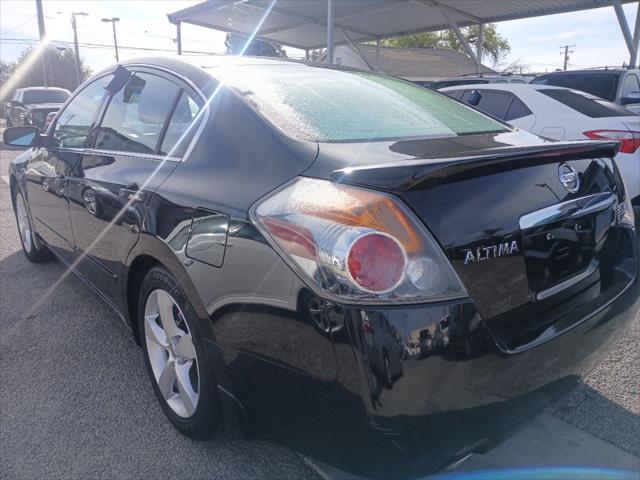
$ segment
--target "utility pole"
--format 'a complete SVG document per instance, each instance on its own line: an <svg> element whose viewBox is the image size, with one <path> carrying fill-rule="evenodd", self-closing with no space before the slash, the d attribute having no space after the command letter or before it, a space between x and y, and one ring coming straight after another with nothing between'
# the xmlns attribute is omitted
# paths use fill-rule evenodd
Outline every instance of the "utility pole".
<svg viewBox="0 0 640 480"><path fill-rule="evenodd" d="M113 36L114 40L115 52L116 61L119 63L118 47L116 34L116 30L115 23L120 21L118 20L121 20L117 17L114 17L110 18L102 18L101 22L107 22L105 23L111 22L113 27Z"/></svg>
<svg viewBox="0 0 640 480"><path fill-rule="evenodd" d="M569 47L570 48L577 46L574 44L572 45L567 45L558 47L561 49L564 49L564 53L560 53L564 55L564 65L563 70L566 71L567 69L568 62L569 58L569 54L574 52L573 50L569 51Z"/></svg>
<svg viewBox="0 0 640 480"><path fill-rule="evenodd" d="M81 85L81 70L79 50L78 41L76 16L87 16L88 14L84 12L71 12L72 21L71 21L74 34L74 45L76 61L76 70L77 86Z"/></svg>
<svg viewBox="0 0 640 480"><path fill-rule="evenodd" d="M46 49L46 38L45 27L43 10L42 5L42 0L36 0L36 6L38 23L40 44L42 49L41 54L41 62L43 77L43 81L45 87L49 85L47 62L48 57Z"/></svg>

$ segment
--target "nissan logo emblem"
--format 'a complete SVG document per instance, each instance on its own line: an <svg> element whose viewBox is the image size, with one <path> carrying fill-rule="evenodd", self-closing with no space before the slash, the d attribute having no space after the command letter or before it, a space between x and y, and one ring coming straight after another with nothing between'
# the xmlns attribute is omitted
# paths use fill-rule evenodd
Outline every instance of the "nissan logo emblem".
<svg viewBox="0 0 640 480"><path fill-rule="evenodd" d="M578 172L571 166L566 163L561 163L558 168L558 173L559 179L562 184L568 192L572 193L576 193L579 189L580 185L580 180Z"/></svg>

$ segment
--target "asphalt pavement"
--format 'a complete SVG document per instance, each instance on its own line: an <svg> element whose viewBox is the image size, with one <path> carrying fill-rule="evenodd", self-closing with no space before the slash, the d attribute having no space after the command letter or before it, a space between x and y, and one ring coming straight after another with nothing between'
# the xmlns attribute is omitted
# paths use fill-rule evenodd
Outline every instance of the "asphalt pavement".
<svg viewBox="0 0 640 480"><path fill-rule="evenodd" d="M6 181L0 181L0 479L113 478L229 478L294 479L338 478L343 475L327 466L320 466L296 453L271 443L241 438L226 432L208 442L195 442L180 435L165 418L155 398L143 364L142 353L121 321L104 303L72 275L67 276L50 295L44 295L66 271L60 263L30 264L22 254ZM577 464L606 456L609 466L640 470L640 313L630 333L610 356L577 388L562 399L529 427L478 462L466 466L504 466L508 461L521 463L528 458L511 454L528 448L530 459L536 460L532 450L538 449L539 462L550 463L542 444L562 440L552 462L558 464ZM0 175L6 180L9 162L18 152L0 147ZM40 306L31 310L37 300Z"/></svg>

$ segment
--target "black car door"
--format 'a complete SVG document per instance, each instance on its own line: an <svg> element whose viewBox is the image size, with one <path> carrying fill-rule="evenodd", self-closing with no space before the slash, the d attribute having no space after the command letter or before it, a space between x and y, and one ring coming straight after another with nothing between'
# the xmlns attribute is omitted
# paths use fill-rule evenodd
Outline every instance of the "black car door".
<svg viewBox="0 0 640 480"><path fill-rule="evenodd" d="M124 272L124 261L138 239L146 206L152 194L174 169L184 150L182 141L180 153L173 148L184 131L194 118L203 102L194 102L195 94L187 94L179 82L148 70L133 72L124 86L107 100L91 141L92 147L84 151L70 181L73 198L70 197L70 211L76 246L81 257L77 265L78 271L108 298L117 301ZM182 139L191 138L192 130Z"/></svg>
<svg viewBox="0 0 640 480"><path fill-rule="evenodd" d="M69 179L81 156L81 152L97 114L101 102L106 95L103 85L109 79L103 77L83 88L72 100L61 114L49 137L47 146L35 149L25 171L27 196L31 212L35 222L35 228L39 235L60 255L71 263L75 258L74 241L69 211L68 193Z"/></svg>

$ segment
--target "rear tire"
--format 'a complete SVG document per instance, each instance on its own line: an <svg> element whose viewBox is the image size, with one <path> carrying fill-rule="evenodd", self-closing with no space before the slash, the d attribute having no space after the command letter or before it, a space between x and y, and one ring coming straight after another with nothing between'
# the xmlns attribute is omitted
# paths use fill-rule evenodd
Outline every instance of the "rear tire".
<svg viewBox="0 0 640 480"><path fill-rule="evenodd" d="M206 344L200 324L192 306L180 289L174 277L164 267L154 267L147 274L142 282L139 299L138 316L139 333L148 373L151 379L155 394L164 412L175 428L188 437L198 440L205 440L213 436L221 423L222 417L210 347Z"/></svg>
<svg viewBox="0 0 640 480"><path fill-rule="evenodd" d="M393 385L393 379L394 381L393 375L391 371L390 362L387 354L385 353L383 357L383 376L384 384L387 389L391 389Z"/></svg>
<svg viewBox="0 0 640 480"><path fill-rule="evenodd" d="M15 215L23 251L28 260L34 263L38 263L50 260L53 257L51 252L34 233L24 198L21 192L17 191L14 195L13 202Z"/></svg>

